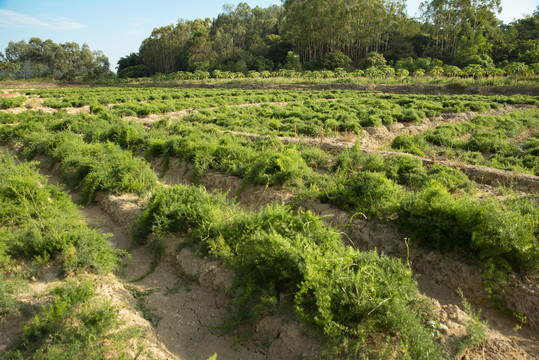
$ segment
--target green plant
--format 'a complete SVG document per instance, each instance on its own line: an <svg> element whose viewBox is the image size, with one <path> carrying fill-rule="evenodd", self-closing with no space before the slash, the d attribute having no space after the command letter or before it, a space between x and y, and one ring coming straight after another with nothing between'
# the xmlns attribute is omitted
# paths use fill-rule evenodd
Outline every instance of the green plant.
<svg viewBox="0 0 539 360"><path fill-rule="evenodd" d="M455 344L455 357L461 357L466 351L468 349L480 346L486 343L488 337L486 324L480 320L481 311L474 312L470 304L464 296L461 289L459 287L458 292L461 298L465 313L468 315L469 319L465 325L465 327L467 334L464 338L459 339Z"/></svg>
<svg viewBox="0 0 539 360"><path fill-rule="evenodd" d="M321 196L323 200L336 204L341 208L355 212L359 212L369 217L382 218L389 218L396 214L404 197L404 190L393 181L386 177L381 173L367 171L359 173L354 177L335 184L334 188L330 188Z"/></svg>
<svg viewBox="0 0 539 360"><path fill-rule="evenodd" d="M18 107L22 107L24 102L26 99L26 97L22 96L18 97L0 98L0 109L6 109Z"/></svg>
<svg viewBox="0 0 539 360"><path fill-rule="evenodd" d="M77 281L69 280L52 290L52 299L49 304L43 306L40 313L36 315L30 324L24 326L23 334L15 348L4 354L4 359L75 359L104 358L111 354L115 354L115 357L126 357L127 342L140 336L140 331L132 327L120 327L124 324L118 317L118 309L106 302L96 297L93 283L89 280L81 279Z"/></svg>
<svg viewBox="0 0 539 360"><path fill-rule="evenodd" d="M266 207L257 213L243 212L231 204L219 193L208 194L202 187L177 186L158 189L150 201L148 208L140 217L136 232L142 238L151 231L162 233L166 231L181 232L200 243L198 248L226 261L237 273L234 289L236 310L232 315L229 326L256 318L258 314L275 308L279 293L293 293L298 315L321 331L336 354L375 354L377 350L365 347L377 332L387 332L400 339L395 351L407 352L416 358L440 358L442 353L422 324L421 315L425 305L419 298L416 286L411 277L411 271L398 261L372 252L362 253L343 245L340 235L315 215L301 210L295 213L289 207L274 205Z"/></svg>
<svg viewBox="0 0 539 360"><path fill-rule="evenodd" d="M42 259L58 260L65 272L73 272L84 269L100 273L111 271L119 264L119 255L124 254L112 248L105 236L94 229L89 228L82 220L77 208L71 201L69 197L56 186L48 184L46 179L35 170L35 163L27 163L15 164L12 158L4 153L0 153L0 209L0 221L3 225L2 231L5 236L0 247L0 255L4 264L33 258L38 263Z"/></svg>

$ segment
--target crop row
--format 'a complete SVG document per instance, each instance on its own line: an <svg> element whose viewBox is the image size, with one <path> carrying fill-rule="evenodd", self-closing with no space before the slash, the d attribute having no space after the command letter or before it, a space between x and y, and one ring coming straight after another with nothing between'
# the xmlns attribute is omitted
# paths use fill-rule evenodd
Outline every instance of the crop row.
<svg viewBox="0 0 539 360"><path fill-rule="evenodd" d="M510 104L537 104L537 99L526 96L498 96L492 97L463 95L455 96L397 95L383 95L345 91L289 91L279 90L247 92L243 90L189 90L179 89L166 91L162 89L135 89L100 88L78 90L70 94L64 90L31 90L27 94L39 94L46 99L44 105L59 108L76 106L90 105L90 113L97 114L106 111L105 105L114 103L111 113L121 116L142 116L152 114L158 114L189 109L199 109L197 113L184 117L184 121L200 123L219 129L237 131L247 131L280 136L317 136L332 135L338 132L348 132L359 133L361 128L367 126L387 125L397 122L419 122L426 117L434 117L444 113L455 113L469 111L486 111ZM261 104L261 106L237 107L242 104ZM280 106L270 104L273 102L285 102Z"/></svg>
<svg viewBox="0 0 539 360"><path fill-rule="evenodd" d="M392 143L391 148L421 156L427 155L431 157L456 159L471 164L478 164L502 169L522 172L539 175L539 126L539 109L532 109L507 114L500 116L477 116L469 122L464 122L453 124L441 124L435 128L413 136L407 134L399 135Z"/></svg>
<svg viewBox="0 0 539 360"><path fill-rule="evenodd" d="M404 79L410 77L419 77L430 76L436 78L443 77L480 77L497 78L505 76L519 77L532 77L539 73L539 67L538 63L527 65L520 62L513 62L502 68L490 66L484 67L479 64L471 64L461 69L454 65L430 66L413 70L398 66L393 67L388 65L373 66L363 70L357 70L347 71L343 68L338 68L331 70L309 71L300 71L285 69L281 69L277 71L259 71L252 70L246 73L216 70L211 71L197 70L193 72L181 71L164 74L158 73L150 78L155 81L170 80L201 80L212 79L273 78L329 79L334 78L346 79L375 78L392 79L390 78ZM133 79L120 79L128 83L136 80Z"/></svg>
<svg viewBox="0 0 539 360"><path fill-rule="evenodd" d="M141 158L131 157L133 152L177 157L194 165L196 177L211 169L238 176L250 183L291 187L298 193L330 202L343 209L364 214L367 218L397 221L425 245L446 249L459 249L474 256L498 269L536 272L539 266L539 248L536 237L539 226L538 208L529 200L479 200L474 197L471 182L460 171L437 165L424 166L421 161L404 155L385 159L379 156L363 154L357 146L335 154L328 153L315 146L282 144L275 138L251 140L244 137L210 130L199 124L177 122L170 124L165 120L158 122L148 131L142 125L126 121L109 113L98 115L68 115L62 112L52 115L28 112L17 115L7 115L19 121L18 125L5 125L0 133L4 141L14 138L24 143L27 155L44 152L61 162L60 169L72 178L85 179L89 173L91 181L80 183L88 199L97 189L144 192L151 188L156 181ZM97 185L93 185L93 179L98 179Z"/></svg>
<svg viewBox="0 0 539 360"><path fill-rule="evenodd" d="M385 95L361 94L353 98L337 98L337 101L321 99L312 99L307 101L292 103L285 106L278 106L267 104L257 107L221 107L217 109L202 110L195 114L186 116L181 120L192 122L201 123L221 129L237 131L245 131L282 136L296 136L300 135L314 137L334 134L338 132L347 132L359 133L362 127L371 126L387 125L397 122L411 122L418 123L426 117L435 117L445 113L456 113L468 111L488 111L515 102L536 103L534 99L500 97L494 98L459 96L452 96L442 99L438 97L417 95Z"/></svg>
<svg viewBox="0 0 539 360"><path fill-rule="evenodd" d="M377 353L376 347L365 349L365 345L378 340L378 334L388 334L399 341L384 344L419 359L441 358L443 354L431 335L427 320L435 319L418 290L410 269L395 260L372 252L364 253L345 247L337 231L326 226L322 219L309 212L295 213L286 206L270 206L257 213L244 212L225 200L222 194L208 194L203 188L179 185L171 188L157 188L135 229L135 238L142 242L151 231L157 238L170 231L185 233L199 244L199 248L227 262L238 274L237 291L238 322L250 320L260 312L272 310L280 293L292 293L300 317L323 333L334 352L342 354ZM118 255L102 235L85 224L67 195L51 184L36 171L32 162L16 165L9 156L2 154L0 161L0 192L2 196L2 245L0 256L2 269L16 260L50 256L59 259L66 271L85 269L108 273L118 262ZM90 281L69 282L53 291L53 300L25 330L19 345L6 355L10 358L44 353L51 357L62 351L71 353L84 349L95 355L103 351L103 342L110 330L119 326L113 306L92 300L95 294L94 286ZM100 188L100 181L93 176L78 180L79 185L89 182ZM126 335L125 331L112 335L112 339ZM67 148L60 140L58 148Z"/></svg>
<svg viewBox="0 0 539 360"><path fill-rule="evenodd" d="M23 326L21 337L2 355L2 359L59 359L105 358L106 354L113 352L119 356L125 356L128 341L135 343L140 336L140 329L126 325L118 315L119 309L97 296L95 283L88 276L72 279L79 273L106 274L119 267L124 252L113 248L105 235L86 224L69 195L55 185L49 184L46 178L38 173L35 163L26 162L17 164L11 156L4 152L0 153L0 321L4 321L7 316L29 316L33 311L27 303L18 300L17 294L28 289L28 279L43 272L45 268L59 268L63 274L71 276L54 287L47 296L45 303L28 323Z"/></svg>
<svg viewBox="0 0 539 360"><path fill-rule="evenodd" d="M55 186L47 184L47 180L37 172L33 163L15 164L10 156L3 152L0 155L0 189L1 199L0 222L0 233L2 240L0 244L0 268L7 268L22 260L45 256L60 263L63 271L67 273L80 270L86 270L103 273L110 271L118 264L117 255L104 236L84 223L77 209L68 196Z"/></svg>
<svg viewBox="0 0 539 360"><path fill-rule="evenodd" d="M154 112L177 111L189 108L196 109L236 104L251 103L295 101L307 99L310 94L305 94L301 92L294 92L279 90L250 91L238 89L220 90L212 90L198 89L194 90L182 89L136 88L131 89L121 88L98 88L82 89L75 90L51 89L30 90L24 93L28 95L37 95L46 99L43 104L52 108L79 107L87 105L102 105L115 104L118 109L129 109L128 105L134 106L138 103L148 103L153 106Z"/></svg>

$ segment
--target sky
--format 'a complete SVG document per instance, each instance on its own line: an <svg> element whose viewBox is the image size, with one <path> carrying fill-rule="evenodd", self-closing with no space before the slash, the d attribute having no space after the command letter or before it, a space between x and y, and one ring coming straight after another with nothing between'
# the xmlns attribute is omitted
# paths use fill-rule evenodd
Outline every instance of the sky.
<svg viewBox="0 0 539 360"><path fill-rule="evenodd" d="M0 51L4 51L10 41L28 40L32 37L38 37L43 40L50 39L57 43L75 42L80 45L87 43L92 51L101 50L110 60L111 70L115 70L119 58L138 51L141 42L150 35L154 28L174 24L180 19L193 20L197 18L216 18L223 10L223 5L228 4L236 5L241 1L221 0L153 0L149 1L131 0L95 0L91 1L71 0L0 0ZM538 4L537 0L501 0L503 11L497 17L506 23L532 13ZM252 8L259 6L264 8L273 5L281 5L281 0L245 0ZM407 0L409 16L419 16L418 8L421 0Z"/></svg>

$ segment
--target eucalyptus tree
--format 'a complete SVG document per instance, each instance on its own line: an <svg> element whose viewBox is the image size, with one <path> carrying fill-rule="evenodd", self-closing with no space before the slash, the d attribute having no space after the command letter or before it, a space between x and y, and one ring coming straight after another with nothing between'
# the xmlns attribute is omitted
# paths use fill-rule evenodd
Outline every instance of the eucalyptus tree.
<svg viewBox="0 0 539 360"><path fill-rule="evenodd" d="M182 48L186 45L186 41L184 42L177 38L178 32L173 25L158 27L154 29L149 37L143 40L139 50L140 57L144 63L151 67L154 72L162 72L164 73L176 70L175 63L177 52L186 51Z"/></svg>
<svg viewBox="0 0 539 360"><path fill-rule="evenodd" d="M198 19L192 22L191 33L191 37L187 44L188 50L188 62L190 67L194 66L194 64L208 64L203 67L208 67L211 49L210 30L210 26L211 22L209 18L204 20Z"/></svg>
<svg viewBox="0 0 539 360"><path fill-rule="evenodd" d="M25 76L23 63L28 60L28 46L25 41L21 41L17 42L10 41L8 45L5 50L4 60L3 58L2 65L3 69L15 75L20 69L22 72L22 77L27 77Z"/></svg>
<svg viewBox="0 0 539 360"><path fill-rule="evenodd" d="M426 27L430 32L435 41L434 45L440 54L450 57L455 56L458 49L459 40L464 36L470 36L481 29L493 28L497 26L499 21L494 14L501 12L501 0L427 0L421 3L420 8Z"/></svg>
<svg viewBox="0 0 539 360"><path fill-rule="evenodd" d="M286 19L286 28L302 61L321 60L327 52L341 51L356 63L371 51L381 51L387 43L387 35L393 27L397 27L405 18L405 0L337 0L333 1L317 0L285 0L284 4Z"/></svg>
<svg viewBox="0 0 539 360"><path fill-rule="evenodd" d="M225 5L221 14L211 23L210 36L212 40L213 54L215 62L222 63L232 59L241 59L246 60L246 56L254 58L261 56L267 57L271 51L271 47L274 45L276 37L280 40L280 35L282 31L284 12L282 7L278 6L271 6L267 8L256 7L252 10L247 3L243 2L235 7L231 5Z"/></svg>

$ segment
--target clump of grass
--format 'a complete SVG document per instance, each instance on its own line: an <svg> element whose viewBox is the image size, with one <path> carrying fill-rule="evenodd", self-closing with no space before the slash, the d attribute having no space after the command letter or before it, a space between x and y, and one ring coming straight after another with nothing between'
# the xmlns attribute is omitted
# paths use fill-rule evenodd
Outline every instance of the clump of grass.
<svg viewBox="0 0 539 360"><path fill-rule="evenodd" d="M22 290L26 288L26 283L18 278L10 279L1 275L0 276L0 320L7 315L17 315L22 314L27 312L28 306L22 302L16 299L15 295Z"/></svg>
<svg viewBox="0 0 539 360"><path fill-rule="evenodd" d="M127 356L126 349L130 347L128 343L141 336L140 330L133 327L123 327L123 323L118 316L118 309L110 304L96 297L93 283L89 280L81 279L77 281L69 280L51 291L52 298L34 318L30 324L24 326L23 334L15 348L5 353L3 359L89 359L106 358L113 356L117 358Z"/></svg>
<svg viewBox="0 0 539 360"><path fill-rule="evenodd" d="M59 262L66 273L85 270L103 273L113 270L119 263L120 252L112 248L106 237L96 230L88 227L82 220L77 208L71 201L68 195L62 192L58 187L48 184L46 179L35 170L35 163L27 163L15 164L10 156L0 152L0 222L3 226L0 232L3 236L0 248L0 266L4 267L25 259L50 259Z"/></svg>
<svg viewBox="0 0 539 360"><path fill-rule="evenodd" d="M93 198L96 191L104 190L116 193L133 193L142 194L150 190L156 184L156 177L146 162L142 159L134 156L129 152L122 150L119 146L112 143L101 143L87 144L76 134L69 132L61 132L54 134L46 133L32 133L27 135L22 139L25 144L25 154L31 158L37 154L43 153L50 156L60 164L59 170L62 176L81 189L84 201L90 202Z"/></svg>
<svg viewBox="0 0 539 360"><path fill-rule="evenodd" d="M26 99L26 98L22 96L20 97L19 97L0 98L0 109L7 109L11 108L22 107L23 104Z"/></svg>
<svg viewBox="0 0 539 360"><path fill-rule="evenodd" d="M482 345L486 343L488 339L486 324L482 322L480 318L481 313L480 309L477 313L473 310L471 305L464 296L461 289L458 289L458 293L461 298L465 313L469 316L469 319L465 325L465 327L467 334L464 338L460 339L455 343L454 348L455 357L458 358L462 356L468 349L474 348Z"/></svg>
<svg viewBox="0 0 539 360"><path fill-rule="evenodd" d="M321 197L321 200L331 202L348 211L359 212L367 216L381 219L388 218L397 213L405 194L404 189L393 181L389 179L382 173L377 172L363 171L354 176L341 182L336 183L334 187L327 190Z"/></svg>

